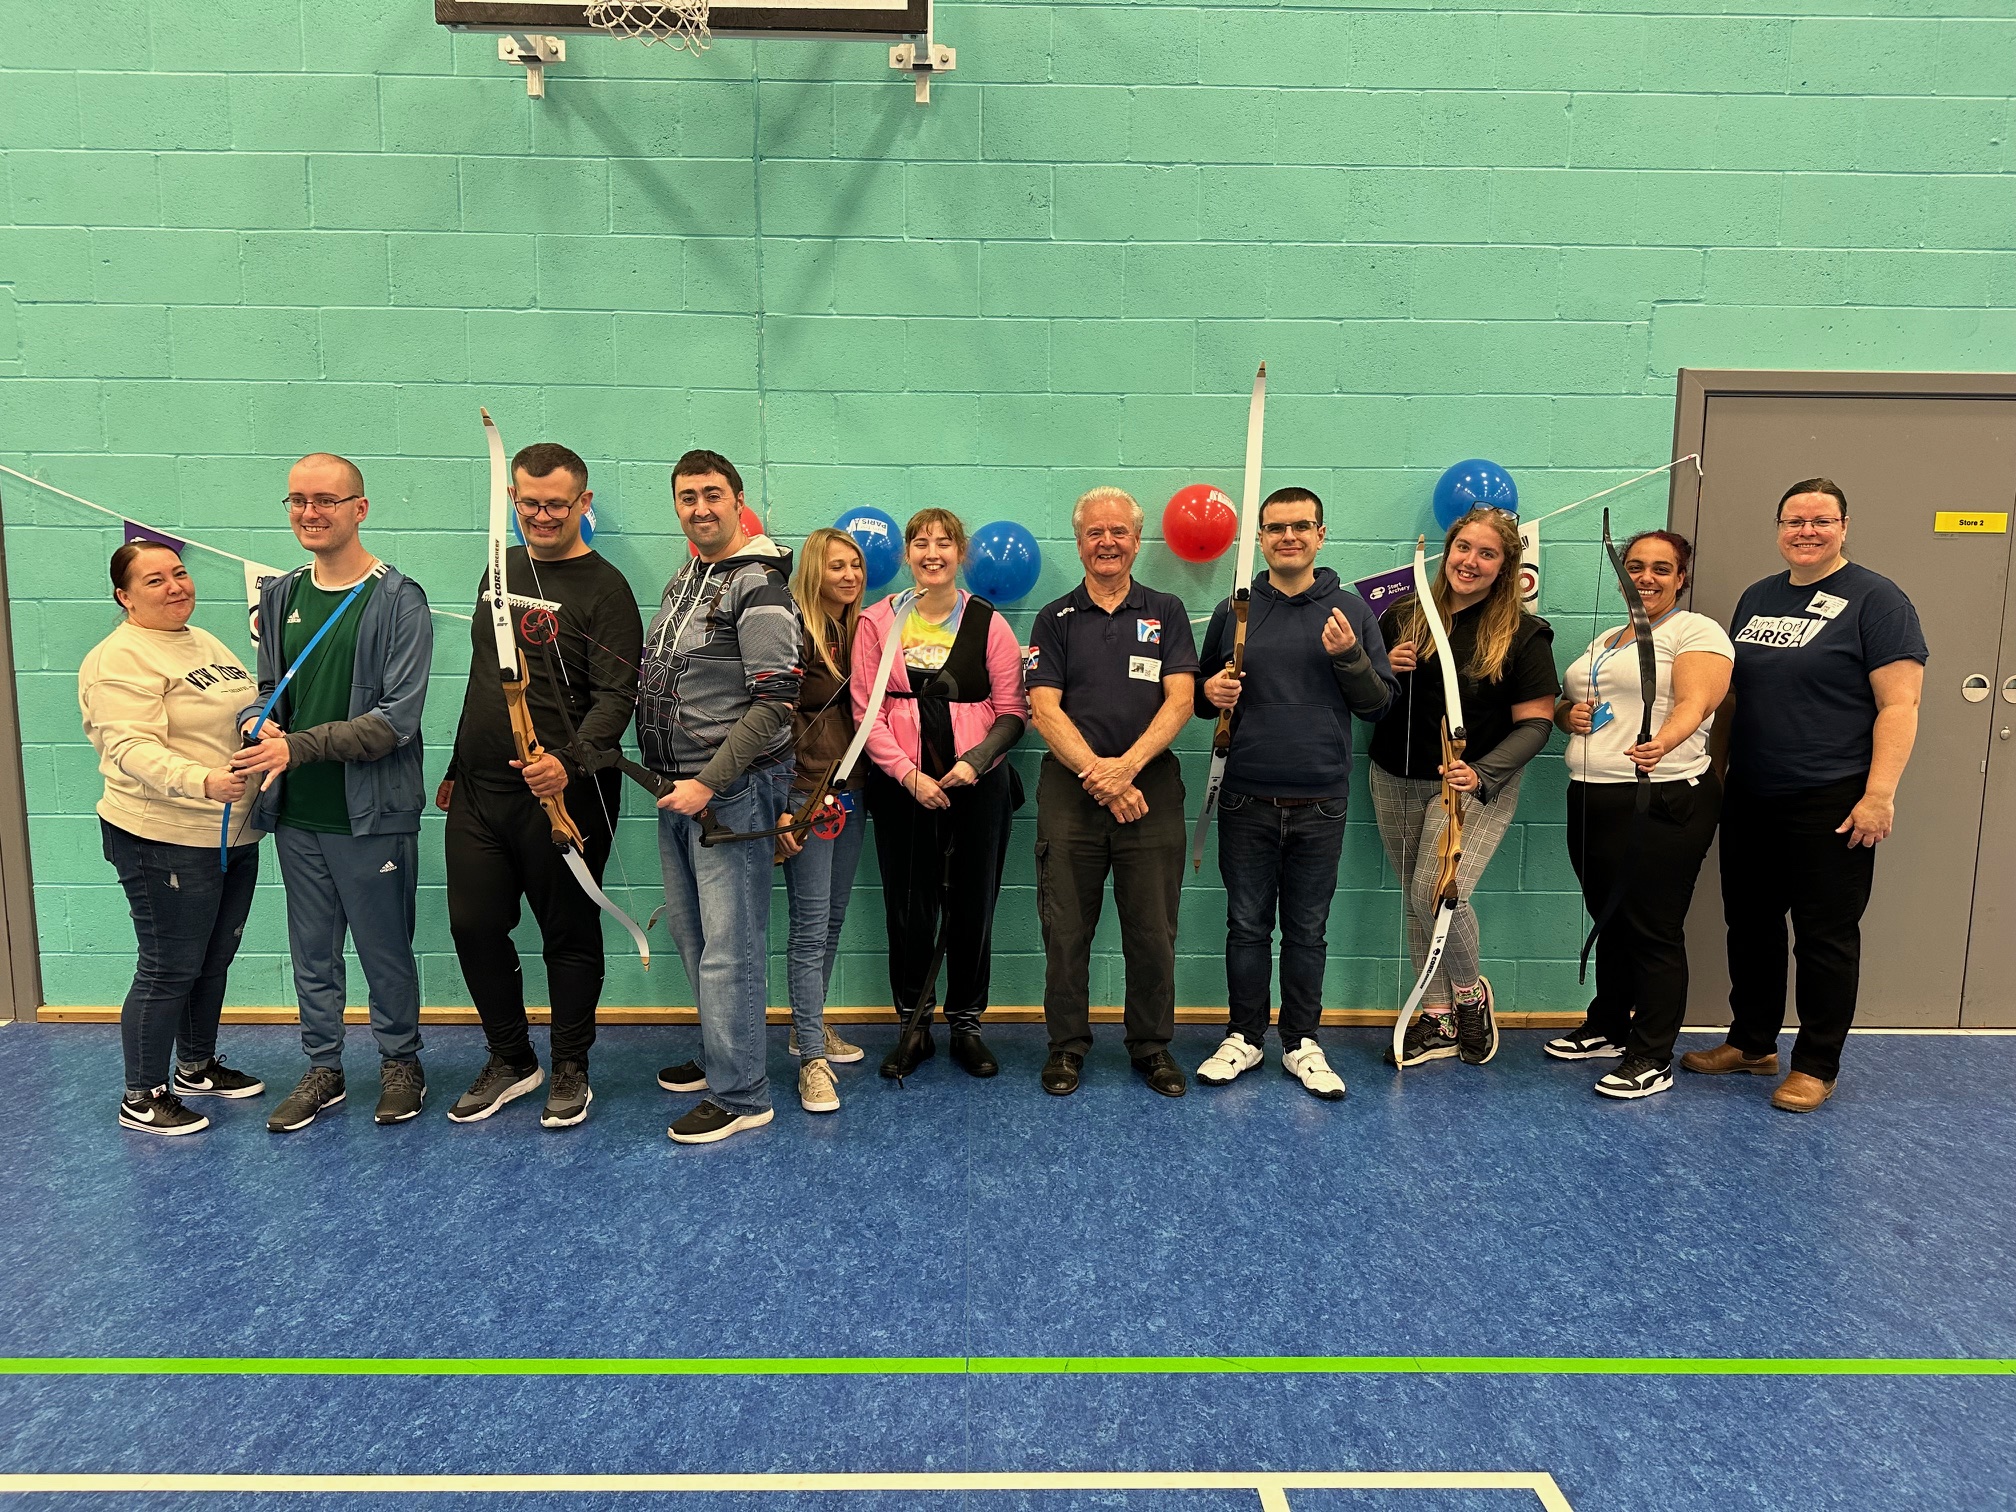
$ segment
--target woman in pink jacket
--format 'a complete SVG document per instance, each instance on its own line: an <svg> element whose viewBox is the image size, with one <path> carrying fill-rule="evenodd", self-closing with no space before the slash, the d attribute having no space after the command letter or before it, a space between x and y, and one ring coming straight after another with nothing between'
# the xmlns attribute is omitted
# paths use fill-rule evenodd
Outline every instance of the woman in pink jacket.
<svg viewBox="0 0 2016 1512"><path fill-rule="evenodd" d="M947 978L943 1008L953 1061L975 1078L996 1076L999 1066L979 1032L990 984L992 920L1014 812L1024 800L1018 776L1003 758L1023 734L1028 715L1018 639L988 601L956 587L968 533L950 510L927 507L905 527L906 560L916 586L863 612L853 647L851 690L857 721L865 719L886 644L898 637L885 692L865 742L873 763L866 789L882 879L893 1004L905 1016L937 985L924 979L944 910ZM901 1038L880 1067L883 1077L906 1076L936 1052L928 1028L906 1057Z"/></svg>

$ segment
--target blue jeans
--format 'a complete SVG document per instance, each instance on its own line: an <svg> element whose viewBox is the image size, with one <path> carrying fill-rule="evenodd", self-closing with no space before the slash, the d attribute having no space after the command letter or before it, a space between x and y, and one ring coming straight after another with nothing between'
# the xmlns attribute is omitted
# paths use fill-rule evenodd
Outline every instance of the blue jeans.
<svg viewBox="0 0 2016 1512"><path fill-rule="evenodd" d="M1269 1021L1273 934L1278 910L1281 938L1281 1043L1292 1050L1302 1038L1316 1038L1320 1023L1327 922L1336 886L1348 803L1344 797L1289 808L1228 790L1220 797L1218 853L1228 912L1226 957L1230 1027L1256 1046L1263 1041Z"/></svg>
<svg viewBox="0 0 2016 1512"><path fill-rule="evenodd" d="M767 1001L767 936L774 843L767 839L702 847L698 821L670 810L659 810L659 842L666 893L666 918L694 992L702 1030L702 1057L712 1102L735 1115L758 1113L770 1108L764 1036ZM788 762L745 774L736 786L714 798L710 806L716 822L732 831L749 832L773 826L789 805L792 768Z"/></svg>
<svg viewBox="0 0 2016 1512"><path fill-rule="evenodd" d="M231 848L229 870L221 866L217 847L195 847L146 840L101 819L102 846L128 897L138 943L135 975L121 1011L126 1088L143 1091L169 1083L171 1051L178 1050L183 1065L198 1066L214 1057L228 970L240 943L253 898L259 864L257 842Z"/></svg>
<svg viewBox="0 0 2016 1512"><path fill-rule="evenodd" d="M868 818L865 803L854 792L847 820L839 835L828 841L809 834L800 853L786 861L784 869L789 908L787 962L793 1025L802 1056L808 1059L823 1054L823 1013L856 871L863 849Z"/></svg>

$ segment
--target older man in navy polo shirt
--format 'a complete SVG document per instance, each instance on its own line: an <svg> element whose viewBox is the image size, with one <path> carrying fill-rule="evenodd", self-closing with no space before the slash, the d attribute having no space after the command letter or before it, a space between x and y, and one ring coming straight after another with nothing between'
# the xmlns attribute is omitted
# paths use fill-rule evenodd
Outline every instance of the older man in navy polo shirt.
<svg viewBox="0 0 2016 1512"><path fill-rule="evenodd" d="M1051 1049L1040 1076L1045 1091L1061 1096L1075 1091L1092 1039L1089 1018L1089 957L1109 871L1121 926L1125 971L1125 1041L1134 1068L1156 1093L1183 1096L1187 1082L1168 1049L1174 1030L1175 942L1185 843L1185 795L1177 760L1168 748L1190 715L1198 660L1184 604L1132 580L1144 517L1139 503L1118 487L1097 487L1077 500L1071 523L1086 577L1081 585L1039 611L1033 626L1027 686L1034 724L1050 748L1041 765L1037 810L1038 905L1046 952L1045 1013Z"/></svg>

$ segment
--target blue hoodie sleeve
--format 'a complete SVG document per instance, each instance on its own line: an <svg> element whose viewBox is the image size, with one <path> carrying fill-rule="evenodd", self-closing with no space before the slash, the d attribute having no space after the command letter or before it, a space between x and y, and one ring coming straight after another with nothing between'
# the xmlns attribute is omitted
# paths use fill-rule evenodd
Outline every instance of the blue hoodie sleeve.
<svg viewBox="0 0 2016 1512"><path fill-rule="evenodd" d="M1376 617L1355 593L1339 594L1344 610L1359 644L1343 657L1332 659L1332 673L1353 715L1368 722L1377 722L1391 709L1398 693L1397 679L1391 670L1385 645Z"/></svg>
<svg viewBox="0 0 2016 1512"><path fill-rule="evenodd" d="M1214 609L1199 651L1199 667L1194 695L1194 713L1199 718L1216 719L1220 712L1208 699L1204 690L1204 683L1229 663L1231 656L1229 632L1229 601L1221 601Z"/></svg>

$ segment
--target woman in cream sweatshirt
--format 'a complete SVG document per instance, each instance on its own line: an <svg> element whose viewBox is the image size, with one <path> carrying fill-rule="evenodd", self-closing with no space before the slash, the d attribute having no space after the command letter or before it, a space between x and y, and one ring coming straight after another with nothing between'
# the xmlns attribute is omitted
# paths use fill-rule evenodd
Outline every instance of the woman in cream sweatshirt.
<svg viewBox="0 0 2016 1512"><path fill-rule="evenodd" d="M236 656L207 631L188 624L197 596L179 554L163 545L141 542L124 545L110 559L113 594L126 619L84 657L78 677L84 731L97 752L105 789L98 805L104 851L128 896L138 940L137 970L121 1011L126 1090L117 1114L122 1127L163 1135L194 1133L210 1121L183 1104L184 1096L246 1098L264 1091L262 1081L224 1064L215 1052L226 978L251 906L258 867L258 833L234 824L226 862L219 856L221 806L247 797L248 779L228 765L241 743L236 718L256 686Z"/></svg>

